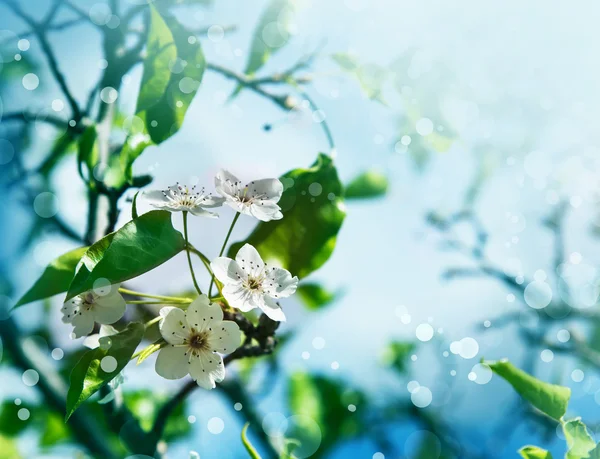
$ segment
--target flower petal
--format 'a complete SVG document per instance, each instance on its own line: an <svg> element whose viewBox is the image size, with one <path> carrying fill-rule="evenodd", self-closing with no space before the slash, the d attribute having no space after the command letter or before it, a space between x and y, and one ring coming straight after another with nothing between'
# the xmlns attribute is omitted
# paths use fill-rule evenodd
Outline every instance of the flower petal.
<svg viewBox="0 0 600 459"><path fill-rule="evenodd" d="M281 307L271 298L265 295L263 296L263 300L259 306L262 311L272 320L280 322L285 322L286 318Z"/></svg>
<svg viewBox="0 0 600 459"><path fill-rule="evenodd" d="M247 277L235 260L225 257L219 257L211 262L211 268L217 279L224 284L238 283L246 279Z"/></svg>
<svg viewBox="0 0 600 459"><path fill-rule="evenodd" d="M80 310L73 318L71 322L74 327L73 334L74 332L76 339L87 335L92 332L94 325L94 321L92 312L86 310L82 311Z"/></svg>
<svg viewBox="0 0 600 459"><path fill-rule="evenodd" d="M264 270L264 263L257 250L253 246L249 244L245 244L242 248L240 248L236 256L236 262L241 268L243 272L254 277L258 277Z"/></svg>
<svg viewBox="0 0 600 459"><path fill-rule="evenodd" d="M188 356L186 354L186 347L177 347L169 345L160 350L155 365L155 371L161 376L166 379L178 379L182 378L188 374L189 370Z"/></svg>
<svg viewBox="0 0 600 459"><path fill-rule="evenodd" d="M242 311L243 312L247 312L257 307L257 304L253 300L253 296L251 292L240 283L235 284L226 284L222 290L223 294L229 305Z"/></svg>
<svg viewBox="0 0 600 459"><path fill-rule="evenodd" d="M279 179L271 179L263 179L252 181L248 186L248 195L256 198L259 200L278 202L282 195L284 186Z"/></svg>
<svg viewBox="0 0 600 459"><path fill-rule="evenodd" d="M120 294L117 289L113 289L110 293L104 296L100 296L95 299L95 303L92 310L95 321L102 324L111 324L117 322L124 315L126 308L126 302Z"/></svg>
<svg viewBox="0 0 600 459"><path fill-rule="evenodd" d="M225 198L217 196L215 196L211 193L207 194L209 195L204 196L204 197L201 203L201 206L207 208L213 208L222 206L225 201Z"/></svg>
<svg viewBox="0 0 600 459"><path fill-rule="evenodd" d="M287 297L295 293L299 281L296 276L292 277L289 271L282 268L274 268L268 271L267 277L263 282L263 290L270 296L276 298L282 298Z"/></svg>
<svg viewBox="0 0 600 459"><path fill-rule="evenodd" d="M201 352L198 356L191 359L189 366L189 373L199 386L209 390L215 388L215 381L222 381L225 375L225 371L222 359L219 355L206 352Z"/></svg>
<svg viewBox="0 0 600 459"><path fill-rule="evenodd" d="M185 313L187 321L190 327L192 327L201 332L208 328L212 328L213 324L222 322L223 314L221 307L216 303L210 303L208 297L205 295L201 295L190 304Z"/></svg>
<svg viewBox="0 0 600 459"><path fill-rule="evenodd" d="M218 193L227 198L232 198L237 196L237 192L241 183L237 177L227 171L228 170L221 169L217 174L215 178L215 187Z"/></svg>
<svg viewBox="0 0 600 459"><path fill-rule="evenodd" d="M153 206L160 208L164 208L169 206L169 199L166 197L164 192L160 190L153 190L149 191L143 192L143 196L148 203Z"/></svg>
<svg viewBox="0 0 600 459"><path fill-rule="evenodd" d="M281 213L280 208L277 204L269 201L263 203L255 203L251 204L249 208L251 215L260 220L265 222L273 220L278 220L283 218L283 214Z"/></svg>
<svg viewBox="0 0 600 459"><path fill-rule="evenodd" d="M61 311L63 315L62 320L63 323L71 323L73 319L77 313L79 308L79 300L77 296L68 301L63 304Z"/></svg>
<svg viewBox="0 0 600 459"><path fill-rule="evenodd" d="M160 315L163 319L159 323L159 329L162 336L169 344L176 345L182 344L189 334L189 330L187 328L187 323L184 311L175 307L163 307L160 311Z"/></svg>
<svg viewBox="0 0 600 459"><path fill-rule="evenodd" d="M230 321L224 321L214 328L213 331L209 337L208 341L210 346L213 351L229 354L236 350L241 344L242 334L237 323Z"/></svg>
<svg viewBox="0 0 600 459"><path fill-rule="evenodd" d="M202 206L196 206L194 207L189 209L189 210L193 215L197 216L201 216L211 218L217 218L220 216L216 213L205 210Z"/></svg>

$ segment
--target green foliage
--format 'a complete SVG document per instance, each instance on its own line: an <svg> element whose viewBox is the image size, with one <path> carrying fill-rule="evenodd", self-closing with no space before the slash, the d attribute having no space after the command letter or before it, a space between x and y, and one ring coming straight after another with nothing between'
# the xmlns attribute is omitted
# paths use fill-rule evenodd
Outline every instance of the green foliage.
<svg viewBox="0 0 600 459"><path fill-rule="evenodd" d="M31 411L31 406L25 404L17 405L13 402L8 400L3 402L0 408L0 434L9 437L17 437L23 430L29 426L29 422L21 421L18 417L18 412L20 409L25 408Z"/></svg>
<svg viewBox="0 0 600 459"><path fill-rule="evenodd" d="M568 449L565 459L580 459L589 457L588 453L596 447L595 442L589 434L585 425L580 418L576 418L562 423L563 432L567 443Z"/></svg>
<svg viewBox="0 0 600 459"><path fill-rule="evenodd" d="M66 253L62 255L50 263L41 276L36 282L17 303L15 307L46 298L67 291L75 273L76 266L86 251L88 247L82 247Z"/></svg>
<svg viewBox="0 0 600 459"><path fill-rule="evenodd" d="M88 177L92 176L94 168L98 161L98 151L96 147L96 141L97 135L95 126L89 126L82 134L78 142L78 150L77 159L79 172L81 177L84 177L82 170L83 165L87 166L88 173Z"/></svg>
<svg viewBox="0 0 600 459"><path fill-rule="evenodd" d="M279 204L282 209L283 219L260 223L246 240L232 245L228 253L230 257L234 256L244 243L248 243L254 246L266 261L275 260L283 267L300 278L305 277L323 265L331 255L334 249L337 235L340 229L346 213L341 196L343 192L341 183L332 159L324 154L320 154L316 162L309 168L299 168L285 174L280 178L285 188ZM315 184L317 184L318 195L312 196L311 191L315 192Z"/></svg>
<svg viewBox="0 0 600 459"><path fill-rule="evenodd" d="M123 396L125 405L138 420L142 429L147 432L151 430L155 419L160 409L171 398L166 394L158 394L151 390L143 389L141 390L124 392ZM182 438L191 432L191 425L187 419L186 412L186 404L181 402L173 411L167 421L163 437L164 441L174 441Z"/></svg>
<svg viewBox="0 0 600 459"><path fill-rule="evenodd" d="M348 390L347 386L341 382L332 380L322 376L303 373L295 373L289 378L288 395L288 401L290 409L294 415L306 415L317 423L321 430L322 438L321 445L313 457L323 457L328 449L343 438L350 438L359 434L364 427L359 414L350 412L348 408L348 404L354 404L358 410L365 410L365 396L360 392Z"/></svg>
<svg viewBox="0 0 600 459"><path fill-rule="evenodd" d="M170 62L175 60L177 56L177 51L171 31L158 11L150 4L150 23L146 51L147 56L144 60L144 67L140 90L138 97L136 112L138 113L143 112L153 106L160 101L167 87L171 77L171 71L169 67Z"/></svg>
<svg viewBox="0 0 600 459"><path fill-rule="evenodd" d="M132 169L134 161L141 155L148 146L163 142L179 130L183 122L185 114L197 91L204 73L206 62L199 42L190 43L188 39L192 34L188 31L172 16L165 12L164 17L151 5L151 23L147 46L148 55L144 62L144 72L136 110L137 118L141 123L131 123L129 134L118 159L111 167L110 185L117 188L126 182L132 183L133 177Z"/></svg>
<svg viewBox="0 0 600 459"><path fill-rule="evenodd" d="M143 337L145 329L144 325L139 323L131 323L125 330L115 335L100 338L100 346L85 353L72 370L70 378L70 384L67 396L66 418L67 420L82 403L99 390L120 373L130 360L132 356ZM104 371L102 367L110 367L110 363L116 361L116 368L109 372Z"/></svg>
<svg viewBox="0 0 600 459"><path fill-rule="evenodd" d="M330 304L337 299L338 295L325 289L322 285L315 283L303 283L297 289L297 293L309 310L319 310Z"/></svg>
<svg viewBox="0 0 600 459"><path fill-rule="evenodd" d="M206 67L206 63L199 40L190 44L188 39L191 34L173 17L167 17L165 20L171 31L176 48L177 60L174 66L169 82L160 99L145 112L146 127L153 142L157 144L162 142L178 131L183 122L185 114L195 95L201 82ZM175 68L179 66L183 68Z"/></svg>
<svg viewBox="0 0 600 459"><path fill-rule="evenodd" d="M545 450L535 446L525 446L518 451L521 456L525 459L553 459L551 453Z"/></svg>
<svg viewBox="0 0 600 459"><path fill-rule="evenodd" d="M389 73L386 69L379 65L372 63L362 64L356 57L351 54L345 53L336 53L332 55L333 61L343 70L355 77L358 81L362 91L370 99L379 102L387 106L387 104L383 96L383 87L388 79Z"/></svg>
<svg viewBox="0 0 600 459"><path fill-rule="evenodd" d="M68 290L67 299L94 288L94 284L98 279L106 280L113 284L125 281L138 276L153 269L170 259L184 249L185 242L181 234L172 226L170 213L166 211L150 211L131 221L118 230L106 236L95 243L86 251L82 258L82 263L71 283Z"/></svg>
<svg viewBox="0 0 600 459"><path fill-rule="evenodd" d="M392 341L388 346L384 354L384 363L394 369L400 374L404 374L406 371L406 366L408 358L413 352L415 348L415 344L411 342Z"/></svg>
<svg viewBox="0 0 600 459"><path fill-rule="evenodd" d="M70 436L69 430L68 430L62 417L52 411L48 411L46 418L43 424L40 440L40 446L46 448L51 447L59 443L69 440Z"/></svg>
<svg viewBox="0 0 600 459"><path fill-rule="evenodd" d="M22 457L18 449L17 445L16 440L4 436L0 434L0 459L21 459Z"/></svg>
<svg viewBox="0 0 600 459"><path fill-rule="evenodd" d="M388 180L385 175L375 170L370 170L361 174L353 180L346 186L344 195L346 199L366 199L384 196L387 192L388 188Z"/></svg>
<svg viewBox="0 0 600 459"><path fill-rule="evenodd" d="M291 15L296 7L294 0L271 0L269 4L261 16L254 32L250 49L249 59L244 72L249 75L253 75L266 63L269 58L283 47L288 41L290 35Z"/></svg>
<svg viewBox="0 0 600 459"><path fill-rule="evenodd" d="M247 437L247 430L250 424L251 423L246 423L243 428L241 434L241 436L242 442L251 459L261 459L261 457L253 446L250 442Z"/></svg>
<svg viewBox="0 0 600 459"><path fill-rule="evenodd" d="M494 372L509 382L518 393L535 407L549 416L559 421L565 414L571 393L569 388L544 382L537 379L523 371L515 367L506 360L492 362L485 362Z"/></svg>

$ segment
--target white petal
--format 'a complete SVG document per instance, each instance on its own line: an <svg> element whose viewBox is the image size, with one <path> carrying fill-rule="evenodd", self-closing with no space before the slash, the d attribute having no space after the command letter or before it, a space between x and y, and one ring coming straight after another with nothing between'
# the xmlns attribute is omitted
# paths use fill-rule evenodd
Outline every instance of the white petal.
<svg viewBox="0 0 600 459"><path fill-rule="evenodd" d="M245 244L238 252L236 256L236 260L237 264L241 267L243 272L254 277L258 277L264 270L264 263L257 250L253 246L249 244Z"/></svg>
<svg viewBox="0 0 600 459"><path fill-rule="evenodd" d="M251 215L260 220L267 222L273 220L278 220L283 218L283 214L282 214L278 205L270 202L262 204L260 203L254 203L250 205L250 211Z"/></svg>
<svg viewBox="0 0 600 459"><path fill-rule="evenodd" d="M177 347L170 345L168 345L160 350L155 365L155 369L158 374L164 378L169 379L178 379L182 378L188 374L189 370L188 358L185 347Z"/></svg>
<svg viewBox="0 0 600 459"><path fill-rule="evenodd" d="M247 312L257 307L253 299L252 293L247 289L243 287L241 283L236 284L226 284L222 290L223 294L229 305L242 311L243 312Z"/></svg>
<svg viewBox="0 0 600 459"><path fill-rule="evenodd" d="M73 333L74 333L76 338L88 335L92 332L94 325L94 320L91 311L83 310L85 311L79 311L74 317L71 322L74 327Z"/></svg>
<svg viewBox="0 0 600 459"><path fill-rule="evenodd" d="M224 371L222 359L219 355L205 352L200 352L199 356L191 359L189 366L189 373L199 386L209 390L215 388L215 380L221 381L224 376Z"/></svg>
<svg viewBox="0 0 600 459"><path fill-rule="evenodd" d="M296 291L298 283L298 279L296 276L292 277L289 271L282 268L273 268L268 271L267 277L263 282L263 290L270 296L276 298L282 298L290 296Z"/></svg>
<svg viewBox="0 0 600 459"><path fill-rule="evenodd" d="M241 183L237 177L222 168L217 174L215 178L215 187L218 193L227 198L235 197L237 195L237 191Z"/></svg>
<svg viewBox="0 0 600 459"><path fill-rule="evenodd" d="M279 179L262 179L253 181L248 186L248 195L255 198L278 202L283 192L283 185Z"/></svg>
<svg viewBox="0 0 600 459"><path fill-rule="evenodd" d="M96 322L103 324L111 324L117 322L124 315L126 308L126 303L122 296L116 291L104 296L100 296L96 298L94 306L92 308L93 315Z"/></svg>
<svg viewBox="0 0 600 459"><path fill-rule="evenodd" d="M213 324L222 322L223 314L221 307L216 303L210 303L206 295L201 295L190 304L185 313L187 321L190 327L192 327L201 332L208 328L212 328Z"/></svg>
<svg viewBox="0 0 600 459"><path fill-rule="evenodd" d="M159 323L159 329L162 336L169 344L177 345L182 344L189 334L189 330L187 328L187 323L184 311L175 307L163 307L160 311L160 316L164 318Z"/></svg>
<svg viewBox="0 0 600 459"><path fill-rule="evenodd" d="M119 332L115 328L109 325L102 324L99 333L87 336L84 340L83 343L84 346L92 349L99 347L100 343L100 338L117 334Z"/></svg>
<svg viewBox="0 0 600 459"><path fill-rule="evenodd" d="M151 191L147 191L143 193L145 200L151 205L155 207L162 208L168 207L169 201L167 197L165 196L163 191L159 190L153 190Z"/></svg>
<svg viewBox="0 0 600 459"><path fill-rule="evenodd" d="M201 206L207 208L213 208L222 206L225 201L225 198L212 195L212 193L207 195L202 199Z"/></svg>
<svg viewBox="0 0 600 459"><path fill-rule="evenodd" d="M228 354L233 352L240 346L241 342L242 334L237 323L230 321L223 321L215 326L208 340L211 350Z"/></svg>
<svg viewBox="0 0 600 459"><path fill-rule="evenodd" d="M203 207L199 206L195 206L197 207L192 208L189 210L193 215L197 216L201 216L211 218L217 218L220 216L216 213L205 210Z"/></svg>
<svg viewBox="0 0 600 459"><path fill-rule="evenodd" d="M78 304L79 299L76 297L64 303L61 309L63 315L62 320L63 323L71 323L73 319L77 313L79 308L79 302Z"/></svg>
<svg viewBox="0 0 600 459"><path fill-rule="evenodd" d="M250 210L248 206L240 202L235 198L231 198L226 200L225 204L229 206L235 210L237 212L251 216Z"/></svg>
<svg viewBox="0 0 600 459"><path fill-rule="evenodd" d="M217 279L224 284L234 283L238 283L246 279L246 276L236 261L226 257L219 257L211 262L211 268Z"/></svg>
<svg viewBox="0 0 600 459"><path fill-rule="evenodd" d="M280 306L271 298L265 295L259 307L270 319L276 321L281 322L285 322L286 318Z"/></svg>

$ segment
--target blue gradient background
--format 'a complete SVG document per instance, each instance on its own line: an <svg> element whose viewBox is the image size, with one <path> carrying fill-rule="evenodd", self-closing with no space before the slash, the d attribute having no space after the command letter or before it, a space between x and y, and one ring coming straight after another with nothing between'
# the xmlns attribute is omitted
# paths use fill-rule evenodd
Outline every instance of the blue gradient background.
<svg viewBox="0 0 600 459"><path fill-rule="evenodd" d="M551 269L552 235L539 223L551 210L549 189L561 196L582 196L583 204L572 211L567 222L566 245L568 252L580 252L588 265L596 265L600 249L592 234L597 186L599 80L597 19L600 5L593 2L478 2L333 0L304 2L294 40L267 64L265 73L286 67L326 38L325 54L351 50L364 61L387 65L408 48L418 48L426 61L443 62L456 75L455 93L476 95L469 104L450 106L448 119L459 126L460 137L448 152L434 156L424 173L419 173L408 154L394 152L394 144L402 134L396 121L403 108L397 96L390 96L390 108L365 99L355 81L342 75L326 57L315 65L315 84L308 91L325 113L337 146L336 164L344 182L367 168L376 167L390 175L391 190L383 200L347 204L348 213L332 259L309 278L345 292L343 298L322 312L309 314L295 298L286 302L287 328L299 331L281 355L283 371L308 370L338 377L369 392L383 404L391 394L408 397L407 384L382 366L380 357L387 343L394 339L415 340L415 327L427 321L444 332L418 347L410 377L433 390L433 405L424 409L439 410L454 429L458 442L483 446L516 398L506 383L496 378L486 385L473 384L466 376L479 358L508 358L520 365L525 349L514 327L494 330L494 318L508 311L531 310L525 303L507 301L505 288L492 280L474 279L442 282L439 275L449 266L468 265L468 258L439 250L439 236L426 225L424 217L429 210L452 211L460 209L464 195L478 167L475 146L483 138L503 149L475 207L490 232L489 257L503 265L518 257L526 274ZM217 74L207 72L179 133L159 146L150 148L136 161L135 172L155 175L153 187L162 188L177 181L211 185L214 174L222 166L246 179L279 175L290 169L311 164L319 151L328 151L324 134L308 115L291 121L271 103L246 90L232 103L223 103L234 85ZM192 437L170 446L170 458L186 457L190 449L200 452L202 458L244 457L239 437L242 421L217 393L197 390L190 399L189 412L197 418ZM69 241L49 234L25 254L17 250L34 210L9 197L0 205L2 259L17 287L16 297L26 290L49 261L73 247ZM207 59L239 70L243 69L253 28L266 2L223 0L196 15L184 15L190 25L237 24L239 29L217 44L205 38L202 42ZM100 36L86 25L51 35L61 66L76 97L84 99L99 74ZM573 393L570 411L591 424L597 420L598 406L587 383L600 387L596 374L572 360L557 355L551 364L536 360L537 375L571 386ZM84 231L85 193L73 160L66 160L53 176L62 218L80 231ZM190 285L183 255L131 283L138 289L177 291ZM49 74L40 72L41 87L31 93L17 83L1 100L6 112L22 107L47 107L59 93ZM193 243L214 256L234 213L225 207L218 222L193 218L190 232ZM516 450L527 443L549 448L557 458L564 454L564 442L556 436L551 442L523 426L496 448L500 457L516 457ZM152 359L126 373L128 386L171 392L181 384L156 377ZM4 366L0 371L0 398L37 399L36 391L23 385L20 374ZM450 342L468 336L478 339L480 351L476 359L443 359L440 355ZM372 458L378 447L366 438L342 444L330 457ZM257 404L261 413L285 412L285 379L280 377L273 390ZM142 70L138 65L118 101L125 111L132 111ZM388 426L400 452L418 425L395 424ZM31 305L14 314L25 329L34 327L42 305ZM18 442L25 457L66 457L68 447L53 456L39 454L29 433ZM59 297L52 324L64 338L59 344L65 349L82 344L70 341L58 313ZM0 29L23 30L25 26L2 7ZM38 139L25 159L32 166L44 155L47 143ZM251 229L254 222L242 216L233 237L241 240ZM207 430L207 420L222 417L226 429L216 437ZM29 0L21 4L32 14L47 7L45 1ZM531 150L542 151L542 162L523 167ZM574 383L569 376L575 367L585 370L584 383ZM511 224L507 214L520 216L526 223L522 231ZM412 319L404 325L396 312L404 305ZM129 205L123 201L120 225L130 219ZM326 348L317 351L311 344L315 337L325 338ZM34 39L28 53L43 60ZM480 324L489 318L492 328L483 334ZM270 133L261 129L266 122L277 125ZM96 2L76 1L84 9ZM340 362L338 371L331 370L331 361ZM451 390L439 385L452 381ZM231 52L241 48L241 58Z"/></svg>

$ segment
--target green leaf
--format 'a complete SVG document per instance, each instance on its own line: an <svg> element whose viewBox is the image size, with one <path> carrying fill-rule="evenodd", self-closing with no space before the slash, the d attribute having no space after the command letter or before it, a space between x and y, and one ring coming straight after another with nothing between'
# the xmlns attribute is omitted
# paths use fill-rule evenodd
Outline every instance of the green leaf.
<svg viewBox="0 0 600 459"><path fill-rule="evenodd" d="M68 289L67 300L77 295L90 290L94 287L94 282L100 279L108 280L112 284L119 283L136 277L155 268L170 259L184 249L185 242L181 234L172 225L170 212L156 210L144 214L126 224L118 230L106 236L95 243L87 250L81 259L82 263Z"/></svg>
<svg viewBox="0 0 600 459"><path fill-rule="evenodd" d="M241 435L242 442L251 459L261 459L261 457L253 446L250 442L247 437L247 430L250 424L248 421L244 426L242 430Z"/></svg>
<svg viewBox="0 0 600 459"><path fill-rule="evenodd" d="M589 453L589 458L592 459L600 459L600 443L596 445L594 449L592 449Z"/></svg>
<svg viewBox="0 0 600 459"><path fill-rule="evenodd" d="M305 304L309 310L318 310L330 304L337 299L338 295L325 289L322 285L315 283L305 283L298 286L297 293Z"/></svg>
<svg viewBox="0 0 600 459"><path fill-rule="evenodd" d="M173 69L170 80L161 97L155 104L146 111L145 117L146 127L153 142L159 144L170 137L179 130L183 122L185 114L195 95L201 83L206 66L205 58L199 41L190 44L188 40L192 33L186 30L173 16L164 18L172 33L176 47L177 60L171 63Z"/></svg>
<svg viewBox="0 0 600 459"><path fill-rule="evenodd" d="M132 210L131 208L132 218L134 219L138 218L137 205L137 199L139 194L139 190L138 192L136 192L132 201Z"/></svg>
<svg viewBox="0 0 600 459"><path fill-rule="evenodd" d="M158 413L165 403L170 401L169 395L146 389L124 392L123 397L126 406L139 422L142 429L147 432L151 431L154 421ZM177 405L167 420L162 440L169 442L182 438L191 432L191 425L187 419L186 410L186 402Z"/></svg>
<svg viewBox="0 0 600 459"><path fill-rule="evenodd" d="M551 453L546 450L542 449L538 447L529 445L522 448L518 451L521 456L525 459L553 459Z"/></svg>
<svg viewBox="0 0 600 459"><path fill-rule="evenodd" d="M523 371L514 367L507 359L494 362L485 362L494 372L509 382L518 393L535 407L549 416L559 421L565 414L571 393L569 388L544 382L537 379Z"/></svg>
<svg viewBox="0 0 600 459"><path fill-rule="evenodd" d="M385 175L375 170L370 170L361 174L353 180L346 186L345 193L345 199L366 199L384 196L388 189L388 180Z"/></svg>
<svg viewBox="0 0 600 459"><path fill-rule="evenodd" d="M406 370L406 366L408 358L413 352L415 348L414 343L410 342L392 341L388 346L384 354L384 363L395 370L400 374L404 374Z"/></svg>
<svg viewBox="0 0 600 459"><path fill-rule="evenodd" d="M43 424L41 436L39 442L40 446L48 448L68 440L70 437L70 433L62 417L53 411L48 411L46 418Z"/></svg>
<svg viewBox="0 0 600 459"><path fill-rule="evenodd" d="M132 356L143 337L145 329L144 325L140 323L131 323L125 330L115 335L101 338L99 347L85 353L72 370L70 378L70 384L67 396L66 421L80 405L120 373L130 360ZM108 373L101 368L113 365L116 360L116 368Z"/></svg>
<svg viewBox="0 0 600 459"><path fill-rule="evenodd" d="M331 255L335 246L336 238L346 214L342 196L343 190L333 160L325 154L321 154L311 168L302 168L293 170L280 177L285 189L279 204L284 215L283 219L260 223L246 240L232 245L228 252L230 257L234 256L244 243L248 243L254 246L265 260L275 261L294 275L303 278L323 265Z"/></svg>
<svg viewBox="0 0 600 459"><path fill-rule="evenodd" d="M342 439L347 439L359 435L365 426L360 416L360 412L366 410L366 400L362 393L349 389L347 384L321 376L304 373L295 373L289 378L288 395L288 402L290 409L294 415L305 415L315 421L319 426L322 438L320 447L314 457L324 457L327 450ZM314 439L311 431L307 425L306 432L298 432L296 437L293 432L286 432L286 437L298 440L300 444L295 450L299 457L306 457L311 453L305 450ZM356 413L351 413L347 408L351 403L357 407Z"/></svg>
<svg viewBox="0 0 600 459"><path fill-rule="evenodd" d="M291 34L290 28L293 23L292 17L297 9L297 0L271 0L262 14L254 31L248 59L244 73L250 76L254 75L269 59L273 55L286 45L290 38ZM243 87L238 85L234 92L230 98L235 97Z"/></svg>
<svg viewBox="0 0 600 459"><path fill-rule="evenodd" d="M8 438L0 434L0 457L7 459L21 459L22 457L18 449L16 439Z"/></svg>
<svg viewBox="0 0 600 459"><path fill-rule="evenodd" d="M567 443L568 449L565 459L580 459L589 457L589 452L595 448L596 444L588 432L586 426L581 420L581 418L576 418L562 423L563 431Z"/></svg>
<svg viewBox="0 0 600 459"><path fill-rule="evenodd" d="M336 53L331 56L335 63L339 65L342 70L355 77L358 81L362 91L369 99L377 101L387 106L387 104L383 96L383 86L387 80L389 75L388 71L381 66L373 63L361 64L357 58L353 55L348 53Z"/></svg>
<svg viewBox="0 0 600 459"><path fill-rule="evenodd" d="M67 291L75 274L75 270L78 263L86 251L88 247L82 247L63 254L48 265L42 275L17 303L15 308L31 302L47 298L54 295Z"/></svg>
<svg viewBox="0 0 600 459"><path fill-rule="evenodd" d="M78 142L78 151L77 158L79 171L81 176L84 177L82 171L82 166L85 164L88 170L89 177L91 176L98 160L98 152L95 145L97 135L95 126L89 126L82 134Z"/></svg>
<svg viewBox="0 0 600 459"><path fill-rule="evenodd" d="M31 421L21 421L18 416L18 410L25 408L37 415L37 412L31 406L24 404L16 405L12 400L3 402L0 408L0 434L9 437L18 437L25 429L31 425Z"/></svg>
<svg viewBox="0 0 600 459"><path fill-rule="evenodd" d="M147 110L161 100L171 78L171 71L169 67L170 62L174 61L177 56L177 51L172 33L162 17L154 7L150 4L150 24L146 50L146 56L144 63L143 73L136 111L138 113Z"/></svg>

